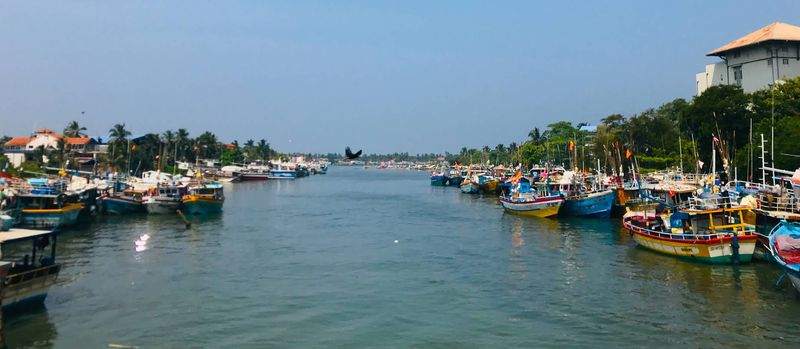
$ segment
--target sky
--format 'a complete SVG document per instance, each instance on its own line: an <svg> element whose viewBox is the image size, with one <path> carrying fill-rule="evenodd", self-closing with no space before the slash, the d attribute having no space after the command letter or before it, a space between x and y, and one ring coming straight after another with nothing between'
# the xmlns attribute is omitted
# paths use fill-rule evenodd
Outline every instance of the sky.
<svg viewBox="0 0 800 349"><path fill-rule="evenodd" d="M460 148L521 142L533 127L543 128L557 120L595 123L611 113L631 115L678 98L692 98L695 87L694 75L716 60L704 54L776 20L800 26L800 1L289 1L4 1L0 2L0 135L25 136L36 128L48 127L60 131L70 120L77 120L93 136L104 136L114 124L123 123L135 134L187 128L194 137L208 129L224 141L267 140L281 152L342 152L346 145L372 153L409 152L457 152Z"/></svg>

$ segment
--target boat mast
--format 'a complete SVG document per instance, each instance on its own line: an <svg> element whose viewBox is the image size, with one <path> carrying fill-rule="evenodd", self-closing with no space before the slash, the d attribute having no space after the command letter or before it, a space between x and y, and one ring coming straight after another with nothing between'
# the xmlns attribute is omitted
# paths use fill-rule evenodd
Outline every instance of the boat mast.
<svg viewBox="0 0 800 349"><path fill-rule="evenodd" d="M766 176L765 151L765 141L763 132L760 136L761 136L761 147L760 145L761 151L761 157L762 167L761 165L762 171L762 182L765 186L767 184L766 181ZM774 181L774 176L773 179Z"/></svg>

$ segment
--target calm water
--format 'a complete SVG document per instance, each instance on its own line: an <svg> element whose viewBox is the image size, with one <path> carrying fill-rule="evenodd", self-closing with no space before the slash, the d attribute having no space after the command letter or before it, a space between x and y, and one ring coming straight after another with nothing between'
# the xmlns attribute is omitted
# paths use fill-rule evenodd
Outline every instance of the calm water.
<svg viewBox="0 0 800 349"><path fill-rule="evenodd" d="M63 234L59 239L59 260L65 265L58 286L51 289L44 308L25 315L7 316L5 328L9 347L105 348L110 342L147 348L381 347L458 348L618 346L765 347L800 347L800 302L790 288L775 289L778 270L768 265L712 266L687 263L638 248L616 220L543 220L504 214L493 199L461 195L456 188L430 188L426 173L332 168L329 174L287 182L240 183L226 187L225 214L184 228L178 217L99 217L95 223ZM134 243L143 233L151 236L144 251L136 251Z"/></svg>

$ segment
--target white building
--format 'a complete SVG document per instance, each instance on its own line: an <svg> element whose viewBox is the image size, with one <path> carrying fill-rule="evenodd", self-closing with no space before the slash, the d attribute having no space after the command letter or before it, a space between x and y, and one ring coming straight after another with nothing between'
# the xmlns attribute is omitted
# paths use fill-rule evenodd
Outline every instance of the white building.
<svg viewBox="0 0 800 349"><path fill-rule="evenodd" d="M707 65L704 72L696 74L696 94L700 96L708 87L727 84L735 84L741 86L743 91L747 93L766 88L778 80L782 80L800 76L800 27L778 22L776 22L718 48L706 55L720 57L723 61Z"/></svg>

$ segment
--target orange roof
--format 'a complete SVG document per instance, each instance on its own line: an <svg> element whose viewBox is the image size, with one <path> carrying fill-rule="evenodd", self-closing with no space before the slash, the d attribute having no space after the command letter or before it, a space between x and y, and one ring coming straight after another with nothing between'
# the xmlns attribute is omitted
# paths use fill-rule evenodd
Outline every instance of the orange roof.
<svg viewBox="0 0 800 349"><path fill-rule="evenodd" d="M31 140L31 138L27 137L16 137L5 143L5 146L14 146L27 145Z"/></svg>
<svg viewBox="0 0 800 349"><path fill-rule="evenodd" d="M745 36L731 42L708 53L707 56L720 56L731 50L769 41L800 41L800 27L795 26L779 22L775 22Z"/></svg>
<svg viewBox="0 0 800 349"><path fill-rule="evenodd" d="M73 145L88 144L92 139L88 137L66 137L66 144Z"/></svg>

